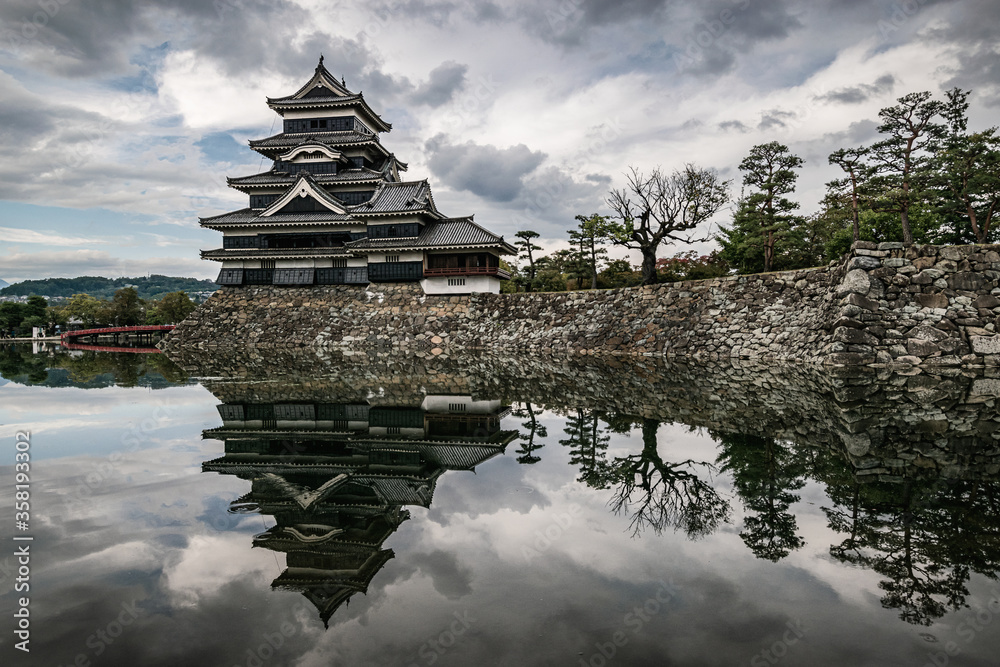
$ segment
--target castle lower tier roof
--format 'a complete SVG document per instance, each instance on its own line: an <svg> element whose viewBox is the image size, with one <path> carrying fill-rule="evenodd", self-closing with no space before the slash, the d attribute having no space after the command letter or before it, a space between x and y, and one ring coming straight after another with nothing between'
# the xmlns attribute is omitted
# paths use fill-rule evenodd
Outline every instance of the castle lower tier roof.
<svg viewBox="0 0 1000 667"><path fill-rule="evenodd" d="M201 258L216 261L270 258L278 259L341 257L352 254L343 247L331 247L327 248L289 249L221 249L205 250L201 251Z"/></svg>
<svg viewBox="0 0 1000 667"><path fill-rule="evenodd" d="M492 233L477 224L470 218L459 218L434 221L427 224L417 237L397 238L362 239L348 243L347 248L358 253L418 249L429 250L490 248L498 250L502 254L516 254L516 249L504 241L503 237Z"/></svg>
<svg viewBox="0 0 1000 667"><path fill-rule="evenodd" d="M276 214L269 216L260 216L261 210L246 208L216 216L200 218L200 226L212 229L238 227L322 225L344 223L364 224L347 214L340 214L332 211Z"/></svg>

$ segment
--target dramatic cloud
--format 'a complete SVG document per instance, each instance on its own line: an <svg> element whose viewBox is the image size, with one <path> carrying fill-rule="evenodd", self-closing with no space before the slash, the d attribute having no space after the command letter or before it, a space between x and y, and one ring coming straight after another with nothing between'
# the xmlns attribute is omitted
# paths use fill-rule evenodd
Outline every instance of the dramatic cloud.
<svg viewBox="0 0 1000 667"><path fill-rule="evenodd" d="M411 97L411 101L415 104L423 104L435 108L443 105L452 100L457 92L463 88L469 66L449 61L432 70L427 81L416 89Z"/></svg>
<svg viewBox="0 0 1000 667"><path fill-rule="evenodd" d="M731 174L753 144L777 139L807 159L795 195L806 213L816 209L833 174L825 156L838 147L871 142L880 110L908 91L971 88L970 128L991 127L1000 98L1000 62L995 35L1000 6L991 0L866 3L855 0L711 0L704 2L657 0L564 0L463 3L452 0L385 0L371 5L339 3L334 8L289 0L103 0L97 3L15 0L0 5L0 183L0 198L11 203L0 224L8 229L0 256L30 255L39 233L54 242L45 252L70 252L114 238L128 244L129 259L197 263L195 249L219 245L217 236L198 230L196 218L245 206L245 197L226 188L225 176L251 174L268 167L245 143L273 132L281 120L264 105L264 97L291 94L310 76L321 52L328 68L366 98L395 128L384 143L410 166L406 178L431 177L439 203L451 214L478 214L482 223L508 235L529 225L541 233L547 248L564 245L575 215L603 210L602 200L629 166L672 168L689 161ZM144 234L153 225L170 225L171 232ZM33 217L20 216L25 203L39 207ZM213 274L217 266L205 264L198 275ZM99 210L120 215L112 225Z"/></svg>
<svg viewBox="0 0 1000 667"><path fill-rule="evenodd" d="M501 149L491 145L480 145L470 141L463 144L452 144L444 135L436 135L425 144L430 158L428 162L431 172L449 186L459 190L466 190L489 200L500 202L509 202L521 193L524 177L536 169L546 157L544 153L531 150L523 144Z"/></svg>

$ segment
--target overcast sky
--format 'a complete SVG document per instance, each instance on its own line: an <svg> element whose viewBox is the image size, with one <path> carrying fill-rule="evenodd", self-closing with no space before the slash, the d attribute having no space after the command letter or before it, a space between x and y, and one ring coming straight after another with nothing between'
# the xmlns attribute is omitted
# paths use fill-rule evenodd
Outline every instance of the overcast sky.
<svg viewBox="0 0 1000 667"><path fill-rule="evenodd" d="M408 179L429 178L440 209L450 216L475 214L478 222L509 238L521 228L539 231L546 250L564 246L575 215L604 211L604 198L628 167L675 169L687 162L716 169L739 190L737 165L752 145L778 139L806 160L796 192L804 213L815 212L826 182L838 175L826 162L831 150L874 140L878 110L910 91L972 88L971 130L997 125L1000 105L999 3L994 0L707 0L509 0L495 3L401 0L354 3L319 0L5 0L0 9L0 279L12 281L53 276L163 274L214 278L219 265L198 260L198 250L222 246L217 233L199 229L196 218L244 207L247 196L225 187L225 177L260 172L263 161L245 142L280 131L280 118L266 107L265 97L291 94L310 77L319 55L395 127L382 142L409 165Z"/></svg>

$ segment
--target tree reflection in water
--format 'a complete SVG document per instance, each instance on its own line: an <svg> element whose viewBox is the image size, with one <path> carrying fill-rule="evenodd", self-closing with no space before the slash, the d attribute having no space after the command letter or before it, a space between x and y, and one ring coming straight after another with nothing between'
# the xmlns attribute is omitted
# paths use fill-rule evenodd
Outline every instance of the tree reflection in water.
<svg viewBox="0 0 1000 667"><path fill-rule="evenodd" d="M659 535L666 528L682 529L692 540L710 534L730 516L730 505L715 489L711 483L698 474L698 468L711 472L713 465L691 459L678 462L665 462L657 450L657 434L661 421L648 418L637 418L615 414L603 415L608 432L628 433L635 425L641 428L643 445L640 453L607 460L609 438L599 426L598 413L577 410L569 419L565 431L570 438L559 442L571 448L571 462L580 468L580 481L598 489L615 488L609 505L614 513L631 517L629 527L634 537L649 528Z"/></svg>
<svg viewBox="0 0 1000 667"><path fill-rule="evenodd" d="M794 492L806 484L805 466L793 445L769 438L737 433L709 433L719 442L720 452L717 461L723 471L732 474L735 488L746 510L743 528L739 535L747 546L757 557L777 562L805 544L797 532L796 516L789 511L790 505L800 499Z"/></svg>
<svg viewBox="0 0 1000 667"><path fill-rule="evenodd" d="M518 418L527 419L521 425L527 432L519 431L518 438L521 442L520 447L516 451L518 464L534 464L541 461L541 457L534 455L535 451L544 447L544 443L536 442L536 438L541 439L548 437L547 427L540 422L534 408L530 402L522 402L519 407L512 409L511 415Z"/></svg>
<svg viewBox="0 0 1000 667"><path fill-rule="evenodd" d="M61 349L50 349L43 353L34 354L31 345L0 344L0 376L10 381L28 385L49 386L72 386L84 388L114 385L124 387L131 387L146 383L165 386L187 381L188 375L165 355L157 353L117 353L86 351L69 352ZM49 372L60 369L65 370L63 374Z"/></svg>
<svg viewBox="0 0 1000 667"><path fill-rule="evenodd" d="M966 608L967 584L972 573L978 573L996 581L1000 567L1000 495L996 481L939 480L935 481L916 481L859 483L853 480L828 482L827 492L833 505L823 508L831 528L847 536L843 541L830 547L830 554L839 561L868 568L886 578L878 584L884 593L880 601L884 607L899 610L901 619L909 623L926 626L949 611Z"/></svg>

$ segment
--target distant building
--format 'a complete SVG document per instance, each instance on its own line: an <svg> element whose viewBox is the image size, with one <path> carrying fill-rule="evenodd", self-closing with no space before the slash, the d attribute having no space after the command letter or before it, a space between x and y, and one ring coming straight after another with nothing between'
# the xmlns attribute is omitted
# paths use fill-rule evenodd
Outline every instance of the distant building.
<svg viewBox="0 0 1000 667"><path fill-rule="evenodd" d="M293 95L268 99L268 106L283 117L282 133L249 143L251 148L274 162L270 171L227 180L230 186L249 195L249 207L200 220L203 227L223 232L223 248L201 252L202 258L223 262L217 282L224 286L253 285L305 286L419 281L426 294L450 294L500 291L500 281L510 277L500 266L500 257L517 253L504 239L475 223L471 217L449 218L437 209L427 180L402 181L399 174L408 168L380 143L379 133L391 131L391 126L372 110L361 94L352 92L324 67L322 56L312 78Z"/></svg>

